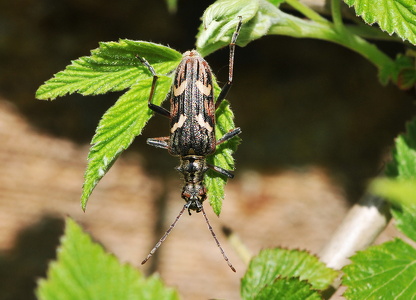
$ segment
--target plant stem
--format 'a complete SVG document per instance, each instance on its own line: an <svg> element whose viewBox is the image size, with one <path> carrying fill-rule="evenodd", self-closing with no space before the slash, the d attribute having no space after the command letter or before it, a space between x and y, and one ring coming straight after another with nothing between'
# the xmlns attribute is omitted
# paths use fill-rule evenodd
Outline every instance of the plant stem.
<svg viewBox="0 0 416 300"><path fill-rule="evenodd" d="M222 229L224 234L227 236L228 240L243 262L246 266L248 266L253 255L247 247L242 241L239 236L229 229L230 228L223 227Z"/></svg>
<svg viewBox="0 0 416 300"><path fill-rule="evenodd" d="M341 1L339 0L331 0L331 10L334 27L341 31L344 27L342 19L341 8Z"/></svg>
<svg viewBox="0 0 416 300"><path fill-rule="evenodd" d="M296 0L286 0L285 2L301 13L306 17L313 21L320 23L329 23L328 21L319 14L317 13L312 9Z"/></svg>
<svg viewBox="0 0 416 300"><path fill-rule="evenodd" d="M308 20L304 20L286 13L280 12L281 20L271 27L268 34L284 35L299 38L312 38L319 39L336 43L352 50L360 54L376 66L379 70L392 69L394 68L394 61L380 50L374 45L369 43L357 35L350 32L347 28L343 27L339 30L330 22L320 23Z"/></svg>

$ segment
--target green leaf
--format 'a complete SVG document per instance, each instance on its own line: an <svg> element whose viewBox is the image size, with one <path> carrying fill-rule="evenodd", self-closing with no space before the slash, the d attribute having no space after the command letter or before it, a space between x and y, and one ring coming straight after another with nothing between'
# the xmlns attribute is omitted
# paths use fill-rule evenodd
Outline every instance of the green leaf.
<svg viewBox="0 0 416 300"><path fill-rule="evenodd" d="M206 9L202 18L203 20L204 27L207 31L203 35L212 35L212 30L218 30L218 35L216 41L217 41L225 37L223 36L235 28L239 21L238 17L241 16L243 20L251 19L257 11L259 6L259 0L221 0L217 1ZM219 26L220 21L225 21L228 23ZM234 22L229 22L230 19L235 19Z"/></svg>
<svg viewBox="0 0 416 300"><path fill-rule="evenodd" d="M387 84L390 79L397 84L400 89L405 90L413 87L416 81L416 71L414 62L411 57L399 54L393 64L385 64L380 70L379 74L379 78L382 84Z"/></svg>
<svg viewBox="0 0 416 300"><path fill-rule="evenodd" d="M395 140L395 148L393 153L394 157L394 163L396 167L397 171L397 177L401 179L415 179L416 172L415 165L416 151L408 142L413 143L413 140L408 140L405 136L401 135Z"/></svg>
<svg viewBox="0 0 416 300"><path fill-rule="evenodd" d="M374 181L370 187L372 192L388 199L395 204L400 206L404 211L408 211L410 215L416 216L416 200L414 195L416 195L416 119L406 124L406 133L401 135L396 139L393 151L393 160L386 166L386 175L392 179L378 179ZM413 222L398 227L405 233L413 231L412 226ZM408 219L408 215L402 217ZM405 227L410 226L410 228Z"/></svg>
<svg viewBox="0 0 416 300"><path fill-rule="evenodd" d="M168 47L148 42L124 40L117 42L100 43L100 47L92 51L92 55L88 57L83 57L75 61L63 71L58 73L38 89L36 96L40 99L52 99L70 93L76 92L86 95L95 95L130 88L105 114L99 124L92 142L93 146L90 150L81 199L81 207L85 210L88 199L93 190L100 180L106 173L121 153L130 145L135 137L139 134L153 113L147 108L147 103L153 78L148 68L141 63L137 56L144 57L154 68L158 74L165 74L171 72L179 63L182 57L180 53ZM156 93L153 100L154 104L160 104L164 99L170 87L172 79L161 75L157 83Z"/></svg>
<svg viewBox="0 0 416 300"><path fill-rule="evenodd" d="M244 25L236 44L243 46L250 42L246 38L245 33L250 31L250 28L245 23L253 18L257 13L259 6L259 0L219 0L207 8L202 18L203 20L203 26L200 26L196 44L197 49L204 57L218 49L228 45L231 41L231 37L237 26L240 15Z"/></svg>
<svg viewBox="0 0 416 300"><path fill-rule="evenodd" d="M224 198L224 190L227 179L223 176L212 170L209 170L204 180L205 185L207 186L209 202L215 213L219 216L220 212L221 212L222 202ZM234 161L232 156L241 140L238 136L217 146L215 155L207 157L207 162L213 165L218 166L227 170L234 170ZM228 101L224 100L218 108L216 112L216 138L219 139L226 133L235 128L233 120L234 116L230 108ZM218 94L219 89L216 89L216 94Z"/></svg>
<svg viewBox="0 0 416 300"><path fill-rule="evenodd" d="M400 89L404 90L408 90L412 88L416 85L416 69L414 68L407 68L400 70L400 71L398 75L397 84Z"/></svg>
<svg viewBox="0 0 416 300"><path fill-rule="evenodd" d="M239 36L236 43L240 46L245 46L250 42L263 36L270 33L270 29L274 26L280 26L281 21L287 16L292 16L285 14L279 10L277 6L266 0L219 0L207 8L203 16L203 25L199 29L196 45L199 52L205 56L225 46L230 45L231 37L234 32L241 16L243 25ZM280 1L271 1L278 3Z"/></svg>
<svg viewBox="0 0 416 300"><path fill-rule="evenodd" d="M391 178L380 178L373 181L370 187L371 192L387 199L393 203L392 213L396 223L396 227L410 238L416 241L416 151L416 118L406 125L406 133L401 135L396 139L393 151L393 161L388 164L386 170L386 175Z"/></svg>
<svg viewBox="0 0 416 300"><path fill-rule="evenodd" d="M398 208L394 208L391 210L394 218L395 220L395 226L408 237L414 241L416 242L416 206L412 207L414 209L408 209L408 207L404 206L405 207ZM416 195L416 192L415 194L412 195Z"/></svg>
<svg viewBox="0 0 416 300"><path fill-rule="evenodd" d="M246 299L267 300L274 299L297 300L317 300L322 298L318 292L312 289L311 285L305 281L301 281L297 278L276 278L271 284L267 285L262 289L259 292L254 298L243 298Z"/></svg>
<svg viewBox="0 0 416 300"><path fill-rule="evenodd" d="M364 19L364 21L370 24L377 22L382 30L386 31L390 34L397 33L403 40L407 40L416 45L416 6L414 0L343 0L350 6L354 6L356 13Z"/></svg>
<svg viewBox="0 0 416 300"><path fill-rule="evenodd" d="M106 173L118 157L132 142L136 136L140 134L143 128L153 113L148 107L147 103L153 79L149 78L140 82L119 98L119 100L104 115L97 128L96 133L92 140L93 145L88 156L88 165L85 174L85 178L81 200L82 209L85 209L88 199L93 190L100 180ZM172 78L166 77L159 77L156 87L156 92L153 99L153 103L159 105L165 98L168 92L172 82Z"/></svg>
<svg viewBox="0 0 416 300"><path fill-rule="evenodd" d="M415 86L416 82L416 70L414 61L416 57L416 51L408 50L406 54L410 56L398 55L396 60L397 72L397 84L400 89L405 90L411 89Z"/></svg>
<svg viewBox="0 0 416 300"><path fill-rule="evenodd" d="M386 175L392 179L376 179L371 186L373 192L389 199L393 202L402 206L405 206L412 211L416 211L416 200L414 196L416 193L415 187L416 177L416 118L406 124L406 133L401 135L396 139L393 151L393 160L386 166Z"/></svg>
<svg viewBox="0 0 416 300"><path fill-rule="evenodd" d="M395 143L395 147L393 150L393 161L387 165L386 174L389 177L395 177L401 180L412 179L416 179L416 118L410 122L406 124L406 133L401 135L396 139Z"/></svg>
<svg viewBox="0 0 416 300"><path fill-rule="evenodd" d="M103 94L110 91L121 91L134 85L140 81L149 77L149 71L140 61L136 56L140 56L146 58L150 64L154 67L158 74L166 74L176 67L181 59L181 54L173 49L157 44L141 41L121 40L118 42L101 42L99 48L91 51L92 56L82 57L72 62L65 70L58 73L52 78L47 81L37 90L36 95L37 99L49 99L53 100L57 97L77 92L83 95L94 95Z"/></svg>
<svg viewBox="0 0 416 300"><path fill-rule="evenodd" d="M343 280L343 285L347 285L347 289L344 295L347 299L401 299L405 300L414 298L416 294L416 286L415 282L416 276L416 250L398 238L393 241L380 245L371 247L364 251L359 252L351 258L352 263L343 268L344 273Z"/></svg>
<svg viewBox="0 0 416 300"><path fill-rule="evenodd" d="M156 277L151 277L147 279L131 266L120 264L114 256L106 253L100 245L92 242L90 237L71 219L67 219L65 234L61 240L61 245L58 250L58 254L57 261L51 263L47 275L47 279L41 279L36 292L38 300L80 300L78 299L89 300L138 299L178 299L178 295L174 290L164 287L163 283Z"/></svg>
<svg viewBox="0 0 416 300"><path fill-rule="evenodd" d="M301 280L305 280L311 285L313 289L319 290L323 290L329 287L329 286L339 273L325 266L325 264L319 261L317 257L311 255L305 251L280 249L270 249L262 250L259 255L253 258L246 273L242 279L241 294L244 299L255 299L262 289L271 284L279 277L297 277Z"/></svg>

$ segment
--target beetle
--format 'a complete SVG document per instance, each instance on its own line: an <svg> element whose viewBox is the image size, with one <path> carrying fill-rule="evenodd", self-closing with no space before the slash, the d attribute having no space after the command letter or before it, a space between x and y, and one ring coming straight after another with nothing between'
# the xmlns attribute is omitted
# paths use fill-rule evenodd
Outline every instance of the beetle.
<svg viewBox="0 0 416 300"><path fill-rule="evenodd" d="M202 212L210 231L226 262L232 270L236 271L225 254L211 226L202 204L207 199L207 190L203 182L205 173L211 169L229 178L235 177L231 172L218 166L212 165L206 162L206 156L214 154L218 145L231 139L241 133L241 128L234 128L217 140L215 134L215 111L224 99L232 85L234 60L235 44L242 25L242 18L239 16L239 22L230 42L229 77L227 82L223 87L215 103L212 72L207 62L196 50L187 51L183 54L182 59L175 71L172 87L167 97L170 101L170 111L160 106L153 104L152 101L158 77L154 69L144 58L137 56L153 75L153 79L147 106L155 112L170 119L170 136L147 139L147 144L159 148L166 149L172 155L180 158L180 164L176 169L182 174L185 183L182 189L182 197L186 203L170 227L142 262L143 265L157 250L173 229L186 209L191 216L191 211Z"/></svg>

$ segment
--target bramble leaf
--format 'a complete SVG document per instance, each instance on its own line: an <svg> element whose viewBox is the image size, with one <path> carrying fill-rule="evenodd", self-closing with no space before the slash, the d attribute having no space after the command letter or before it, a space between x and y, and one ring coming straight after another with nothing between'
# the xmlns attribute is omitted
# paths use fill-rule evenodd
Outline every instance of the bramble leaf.
<svg viewBox="0 0 416 300"><path fill-rule="evenodd" d="M378 23L380 28L390 34L397 33L403 40L407 40L416 45L416 6L414 0L343 0L350 6L354 6L356 13L360 16L369 24Z"/></svg>
<svg viewBox="0 0 416 300"><path fill-rule="evenodd" d="M60 72L40 86L36 93L36 98L43 100L49 99L52 100L60 96L77 92L83 95L95 95L102 94L112 91L120 91L130 87L140 81L149 77L149 71L140 61L136 56L145 57L154 68L158 74L166 74L177 66L181 58L181 54L173 49L157 44L141 41L121 40L118 42L101 42L99 48L91 51L92 56L82 57L72 62L65 70Z"/></svg>
<svg viewBox="0 0 416 300"><path fill-rule="evenodd" d="M88 199L94 188L109 169L118 157L133 141L136 136L140 135L143 128L153 113L148 107L147 103L153 79L149 78L139 82L123 95L119 99L103 116L97 128L96 133L92 140L92 146L88 158L88 165L85 174L85 179L83 187L83 193L81 199L81 203L83 210L85 210ZM153 103L159 105L165 98L168 92L172 82L172 78L168 77L159 77L156 87L156 92L153 98Z"/></svg>
<svg viewBox="0 0 416 300"><path fill-rule="evenodd" d="M319 290L323 290L329 287L329 286L339 273L325 266L325 264L319 261L317 257L311 255L305 251L294 250L290 250L275 248L277 249L270 249L262 250L259 255L253 258L246 273L242 279L241 294L244 299L255 299L258 294L269 285L273 285L275 280L279 278L297 278L302 281L306 281L310 284L312 289ZM288 287L286 284L282 286L287 289Z"/></svg>
<svg viewBox="0 0 416 300"><path fill-rule="evenodd" d="M416 70L414 61L416 57L416 51L408 50L405 55L398 55L396 59L395 65L397 70L397 84L400 89L405 90L411 89L415 86L416 82Z"/></svg>
<svg viewBox="0 0 416 300"><path fill-rule="evenodd" d="M209 202L215 213L219 215L221 211L222 203L224 196L224 189L227 179L223 176L211 170L209 170L204 180L204 182L207 186ZM217 146L217 149L215 155L207 157L207 162L213 165L218 166L227 170L234 170L234 160L232 156L241 140L239 137L233 137L232 139ZM226 133L235 128L233 120L234 116L231 110L228 102L224 100L216 111L216 138L219 139Z"/></svg>
<svg viewBox="0 0 416 300"><path fill-rule="evenodd" d="M36 94L37 99L52 99L70 93L77 92L83 95L95 95L130 88L105 114L99 124L92 141L93 145L90 150L81 199L81 205L84 210L91 193L99 181L106 173L120 154L130 145L135 137L139 135L152 114L147 105L153 76L146 66L139 60L138 56L145 58L152 66L158 74L166 74L172 71L179 63L182 57L180 53L170 48L157 44L141 41L121 40L117 42L101 42L99 48L91 51L91 56L81 58L72 62L65 70L58 73L39 88ZM161 75L156 88L156 93L153 100L155 104L160 104L165 98L171 84L172 78Z"/></svg>
<svg viewBox="0 0 416 300"><path fill-rule="evenodd" d="M403 299L403 300L412 299L416 293L416 250L405 242L399 239L376 246L371 247L363 251L359 252L351 258L352 263L344 267L343 285L347 285L347 289L344 295L347 299Z"/></svg>
<svg viewBox="0 0 416 300"><path fill-rule="evenodd" d="M281 17L281 11L273 4L265 0L220 0L215 2L204 12L203 19L203 26L200 27L196 44L198 51L205 56L222 47L226 46L230 43L231 37L236 28L239 21L239 17L241 17L243 25L239 36L236 43L240 46L245 46L251 41L259 38L267 34L272 26L277 24Z"/></svg>
<svg viewBox="0 0 416 300"><path fill-rule="evenodd" d="M386 174L389 178L385 178L377 179L372 183L371 188L372 192L386 198L394 204L392 211L396 221L396 227L410 238L416 241L416 183L416 118L406 125L406 133L401 135L396 139L393 151L393 160L387 165Z"/></svg>
<svg viewBox="0 0 416 300"><path fill-rule="evenodd" d="M393 208L391 211L393 215L395 222L395 226L408 237L414 241L416 242L416 206L412 206L410 210L408 206L404 206L400 208ZM412 194L416 196L416 193Z"/></svg>
<svg viewBox="0 0 416 300"><path fill-rule="evenodd" d="M308 282L299 280L299 278L277 278L269 284L265 286L256 294L254 299L259 300L281 299L290 300L319 300L323 298L320 295L316 290L314 290ZM254 298L242 298L248 300Z"/></svg>
<svg viewBox="0 0 416 300"><path fill-rule="evenodd" d="M165 287L159 278L155 276L146 278L131 266L126 264L124 265L120 264L114 256L105 252L101 246L91 240L73 220L67 218L65 233L61 240L61 244L58 250L57 260L51 263L48 270L46 279L41 279L38 283L38 287L36 292L38 300L77 300L81 299L86 300L93 300L98 299L102 300L123 299L129 300L138 299L179 299L178 295L173 289Z"/></svg>
<svg viewBox="0 0 416 300"><path fill-rule="evenodd" d="M386 175L389 177L394 177L401 180L412 179L416 179L416 118L410 122L406 124L406 133L401 135L397 137L395 142L395 146L393 150L393 161L387 165Z"/></svg>

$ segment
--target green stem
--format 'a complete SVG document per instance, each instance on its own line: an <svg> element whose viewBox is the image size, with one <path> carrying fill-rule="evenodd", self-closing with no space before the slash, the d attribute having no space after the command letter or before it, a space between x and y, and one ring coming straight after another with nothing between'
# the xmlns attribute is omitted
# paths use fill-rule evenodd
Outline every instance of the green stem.
<svg viewBox="0 0 416 300"><path fill-rule="evenodd" d="M331 10L333 22L335 26L335 28L340 29L344 28L343 24L341 10L341 1L339 0L331 0Z"/></svg>
<svg viewBox="0 0 416 300"><path fill-rule="evenodd" d="M327 20L313 10L307 6L301 3L297 0L286 0L285 2L291 6L302 14L309 19L319 23L329 23L328 20Z"/></svg>
<svg viewBox="0 0 416 300"><path fill-rule="evenodd" d="M398 37L394 35L390 36L387 32L382 31L378 28L362 24L352 25L345 25L345 26L350 33L361 37L362 38L372 40L383 41L398 42L402 43L403 41Z"/></svg>
<svg viewBox="0 0 416 300"><path fill-rule="evenodd" d="M360 54L371 62L380 70L394 67L394 61L380 50L374 45L369 43L358 36L352 33L347 29L345 27L341 30L336 29L332 23L319 23L308 20L304 20L288 14L282 13L284 16L281 21L270 28L268 34L284 35L299 38L314 38L323 40L333 42L348 48Z"/></svg>

